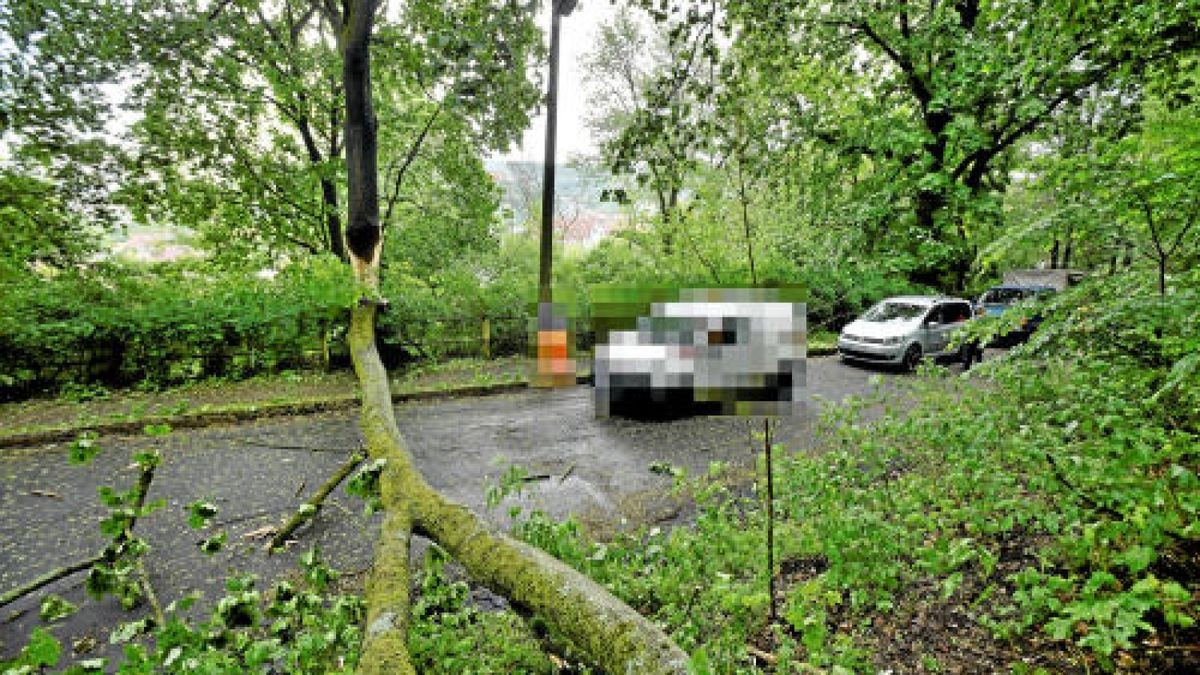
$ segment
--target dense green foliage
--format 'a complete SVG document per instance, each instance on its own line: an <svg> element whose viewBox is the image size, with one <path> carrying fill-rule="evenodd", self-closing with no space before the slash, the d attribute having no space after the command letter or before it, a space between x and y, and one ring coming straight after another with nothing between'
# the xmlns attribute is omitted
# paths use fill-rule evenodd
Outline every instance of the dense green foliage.
<svg viewBox="0 0 1200 675"><path fill-rule="evenodd" d="M240 673L264 671L319 674L352 672L357 661L365 608L360 597L334 593L338 574L322 561L316 549L302 555L296 581L280 580L264 592L259 589L253 576L230 576L225 585L226 594L212 603L210 615L198 622L187 615L200 597L191 594L165 607L166 625L155 626L153 620L143 619L122 624L109 638L113 644L124 644L124 657L114 664L103 658L82 659L62 671L75 675L118 671L125 674L178 673ZM62 647L51 633L38 627L16 660L0 663L5 674L22 675L61 665ZM150 645L136 639L147 631L155 637Z"/></svg>
<svg viewBox="0 0 1200 675"><path fill-rule="evenodd" d="M87 385L155 387L213 377L240 378L287 369L344 367L347 362L343 338L354 293L348 268L329 255L300 261L272 276L249 272L213 270L205 265L143 267L113 264L68 271L8 287L5 311L0 313L0 395L15 397L43 390L81 389ZM526 336L524 292L534 280L498 263L489 264L487 283L471 264L451 265L425 279L393 270L384 275L384 289L394 301L379 323L381 346L390 363L479 355L483 349L482 323L488 319L490 355L522 353Z"/></svg>
<svg viewBox="0 0 1200 675"><path fill-rule="evenodd" d="M6 311L0 315L0 338L4 355L0 360L0 388L15 392L76 381L96 381L114 385L138 383L154 386L211 376L243 376L307 362L321 364L322 352L337 343L334 330L343 324L351 295L347 285L348 271L336 261L315 259L289 268L270 280L252 274L214 275L201 268L133 269L114 265L86 271L68 270L46 279L16 286L6 295Z"/></svg>

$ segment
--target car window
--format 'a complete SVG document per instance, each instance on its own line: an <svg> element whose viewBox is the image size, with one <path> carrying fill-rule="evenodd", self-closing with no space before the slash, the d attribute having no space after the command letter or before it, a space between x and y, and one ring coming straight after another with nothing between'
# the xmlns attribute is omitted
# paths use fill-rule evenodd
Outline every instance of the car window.
<svg viewBox="0 0 1200 675"><path fill-rule="evenodd" d="M971 309L969 305L965 303L950 303L942 306L942 321L945 323L956 323L968 320L971 316Z"/></svg>
<svg viewBox="0 0 1200 675"><path fill-rule="evenodd" d="M980 301L987 304L1010 304L1018 301L1024 297L1024 293L1023 289L1007 288L993 288L985 292Z"/></svg>
<svg viewBox="0 0 1200 675"><path fill-rule="evenodd" d="M911 303L899 302L885 302L876 304L862 315L862 320L872 322L905 321L920 317L926 310L928 306Z"/></svg>

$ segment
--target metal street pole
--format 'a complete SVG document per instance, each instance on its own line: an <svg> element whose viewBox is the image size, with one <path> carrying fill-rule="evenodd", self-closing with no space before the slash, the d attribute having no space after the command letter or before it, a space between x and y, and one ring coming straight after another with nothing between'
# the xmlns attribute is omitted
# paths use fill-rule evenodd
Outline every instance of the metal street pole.
<svg viewBox="0 0 1200 675"><path fill-rule="evenodd" d="M573 350L574 336L568 336L566 317L554 311L552 280L553 229L555 198L555 152L560 20L575 8L578 0L553 0L551 11L552 19L550 46L549 80L547 98L547 115L539 270L537 351L536 365L533 382L534 386L562 386L574 383L575 369L573 361L569 357Z"/></svg>
<svg viewBox="0 0 1200 675"><path fill-rule="evenodd" d="M554 0L551 10L552 18L549 61L549 78L547 100L547 121L545 146L539 269L539 303L552 303L553 224L555 207L555 157L559 46L560 18L569 14L575 9L578 0Z"/></svg>

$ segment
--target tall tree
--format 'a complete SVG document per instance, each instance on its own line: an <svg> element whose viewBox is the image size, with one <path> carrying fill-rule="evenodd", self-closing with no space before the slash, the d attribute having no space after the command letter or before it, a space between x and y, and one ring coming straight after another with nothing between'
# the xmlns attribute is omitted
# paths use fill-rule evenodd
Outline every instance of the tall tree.
<svg viewBox="0 0 1200 675"><path fill-rule="evenodd" d="M417 471L394 416L387 375L375 346L374 325L377 310L385 303L379 296L378 271L384 239L380 218L377 161L377 124L372 97L371 40L379 4L374 0L325 0L324 11L336 33L343 64L342 79L346 100L344 128L348 182L347 247L362 297L352 312L350 347L363 395L362 430L370 454L387 462L380 481L385 513L368 590L368 622L360 671L367 673L413 673L406 647L409 617L409 541L414 532L428 536L464 564L470 574L525 609L544 616L595 665L609 672L685 672L686 656L659 629L595 583L550 556L491 529L479 517L433 490Z"/></svg>
<svg viewBox="0 0 1200 675"><path fill-rule="evenodd" d="M111 205L112 185L119 183L122 173L120 148L114 144L106 124L112 115L112 97L105 94L134 56L131 46L122 38L126 14L121 2L62 0L53 2L31 1L0 4L0 217L5 229L0 246L0 277L20 276L36 265L60 267L77 262L95 250L102 234L120 224L120 212Z"/></svg>
<svg viewBox="0 0 1200 675"><path fill-rule="evenodd" d="M1200 8L1194 3L1133 3L1117 0L1093 3L970 0L882 3L859 0L831 4L793 0L680 0L654 12L684 33L702 30L714 35L705 42L714 53L727 43L720 73L727 78L753 76L790 123L779 128L785 133L819 139L845 154L861 157L890 188L881 194L910 215L889 228L895 243L917 254L916 279L962 287L975 254L976 234L999 216L995 196L1009 183L1008 162L1017 143L1046 123L1066 101L1093 87L1122 87L1139 82L1148 66L1194 50L1200 42ZM659 89L671 91L678 85L663 81Z"/></svg>
<svg viewBox="0 0 1200 675"><path fill-rule="evenodd" d="M702 161L703 140L692 133L703 104L696 96L712 73L704 71L701 44L705 36L696 31L694 40L685 39L682 33L668 35L664 26L648 20L646 14L626 5L600 27L596 47L584 58L585 81L590 88L588 125L601 143L602 156L616 175L629 174L635 178L638 186L649 191L657 217L657 233L666 252L679 247L682 199L689 175Z"/></svg>

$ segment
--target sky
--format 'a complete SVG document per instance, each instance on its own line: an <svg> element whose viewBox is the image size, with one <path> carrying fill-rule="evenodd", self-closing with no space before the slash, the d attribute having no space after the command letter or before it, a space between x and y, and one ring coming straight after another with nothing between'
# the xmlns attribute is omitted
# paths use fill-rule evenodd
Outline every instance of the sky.
<svg viewBox="0 0 1200 675"><path fill-rule="evenodd" d="M560 58L556 152L559 163L581 155L594 155L597 149L584 122L586 100L581 63L583 55L591 50L597 36L599 24L613 16L616 10L611 0L580 0L572 13L561 20L560 31ZM534 118L519 147L512 148L506 153L497 153L490 159L543 162L546 118L544 108L541 114ZM537 20L549 40L550 29L550 2L545 2ZM548 65L543 71L543 82L548 83Z"/></svg>

